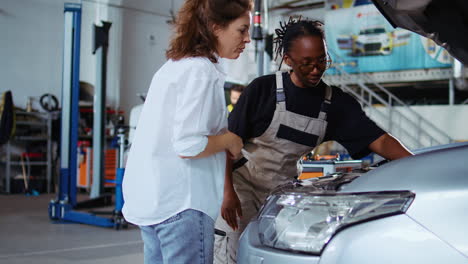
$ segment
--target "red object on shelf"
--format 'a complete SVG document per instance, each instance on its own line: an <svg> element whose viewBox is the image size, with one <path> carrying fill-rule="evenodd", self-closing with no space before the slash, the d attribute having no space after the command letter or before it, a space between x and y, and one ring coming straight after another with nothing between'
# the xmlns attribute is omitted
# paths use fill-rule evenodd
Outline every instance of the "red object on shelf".
<svg viewBox="0 0 468 264"><path fill-rule="evenodd" d="M108 114L123 114L124 112L123 110L119 110L107 109L106 112ZM80 107L80 113L93 113L93 108L84 108Z"/></svg>
<svg viewBox="0 0 468 264"><path fill-rule="evenodd" d="M22 157L35 158L40 158L44 157L44 153L36 152L24 152L20 155L22 155Z"/></svg>
<svg viewBox="0 0 468 264"><path fill-rule="evenodd" d="M87 188L91 187L92 183L92 147L84 147L83 150L85 156L84 157L79 164L78 168L77 187L83 188ZM105 150L104 171L104 187L113 187L116 185L113 183L106 182L106 180L112 181L116 181L117 160L118 158L117 153L118 153L117 149L114 148Z"/></svg>

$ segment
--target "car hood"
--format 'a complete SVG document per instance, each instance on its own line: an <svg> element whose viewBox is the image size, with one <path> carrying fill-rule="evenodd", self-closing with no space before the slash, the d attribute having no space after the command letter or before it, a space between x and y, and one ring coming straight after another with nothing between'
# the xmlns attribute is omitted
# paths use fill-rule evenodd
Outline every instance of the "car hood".
<svg viewBox="0 0 468 264"><path fill-rule="evenodd" d="M357 36L357 40L364 41L384 41L389 38L387 34L383 33L378 33L380 34L375 34L359 35Z"/></svg>
<svg viewBox="0 0 468 264"><path fill-rule="evenodd" d="M348 184L342 186L339 191L348 192L383 191L388 190L411 190L417 194L435 192L439 192L455 190L462 188L468 188L468 167L466 163L468 155L468 146L464 144L453 147L444 149L438 149L402 159L390 162L365 174Z"/></svg>
<svg viewBox="0 0 468 264"><path fill-rule="evenodd" d="M395 27L400 27L414 32L434 40L438 44L443 47L454 57L464 64L468 66L468 1L464 0L372 0L375 5L391 24Z"/></svg>

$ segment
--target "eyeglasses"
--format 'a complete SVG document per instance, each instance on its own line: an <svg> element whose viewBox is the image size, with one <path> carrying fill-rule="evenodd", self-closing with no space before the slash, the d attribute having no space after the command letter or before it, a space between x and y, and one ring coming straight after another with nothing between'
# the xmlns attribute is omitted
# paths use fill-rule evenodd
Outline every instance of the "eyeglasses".
<svg viewBox="0 0 468 264"><path fill-rule="evenodd" d="M290 55L289 57L293 63L297 65L300 71L305 72L310 72L314 70L314 68L324 71L329 68L330 68L331 64L332 61L330 60L328 56L317 59L314 60L307 63L300 64L295 62L291 57Z"/></svg>

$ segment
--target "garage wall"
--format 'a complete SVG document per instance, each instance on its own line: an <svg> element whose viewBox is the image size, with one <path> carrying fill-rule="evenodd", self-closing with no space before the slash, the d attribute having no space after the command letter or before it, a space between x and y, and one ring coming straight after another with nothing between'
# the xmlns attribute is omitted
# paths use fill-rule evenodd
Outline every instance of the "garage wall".
<svg viewBox="0 0 468 264"><path fill-rule="evenodd" d="M80 80L95 85L96 58L92 53L92 25L102 20L112 22L108 55L107 90L107 104L114 108L122 108L128 113L131 106L141 103L135 93L146 92L153 74L165 61L164 53L167 46L170 34L170 26L167 22L170 18L169 10L173 7L176 11L183 0L165 1L140 0L136 1L122 1L88 0L82 2L82 16ZM15 104L20 107L25 107L28 96L38 97L45 93L51 93L60 98L61 94L62 62L64 22L63 13L64 3L74 1L52 0L2 0L0 7L0 32L2 36L0 43L0 92L12 90ZM33 107L40 109L36 101Z"/></svg>

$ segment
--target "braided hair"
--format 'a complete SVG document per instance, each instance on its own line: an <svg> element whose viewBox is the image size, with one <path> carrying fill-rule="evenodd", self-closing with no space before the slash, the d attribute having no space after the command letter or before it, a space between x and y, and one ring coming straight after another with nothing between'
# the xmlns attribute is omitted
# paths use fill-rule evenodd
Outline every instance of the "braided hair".
<svg viewBox="0 0 468 264"><path fill-rule="evenodd" d="M293 41L300 37L307 36L317 36L324 39L324 33L322 29L323 23L316 20L302 19L302 17L295 19L291 16L288 21L284 23L280 22L280 27L274 30L277 36L274 39L274 44L276 44L275 51L275 61L279 56L281 57L280 68L283 61L283 55L289 51Z"/></svg>

